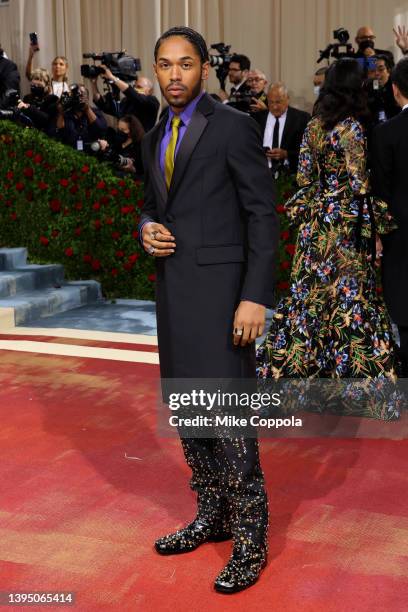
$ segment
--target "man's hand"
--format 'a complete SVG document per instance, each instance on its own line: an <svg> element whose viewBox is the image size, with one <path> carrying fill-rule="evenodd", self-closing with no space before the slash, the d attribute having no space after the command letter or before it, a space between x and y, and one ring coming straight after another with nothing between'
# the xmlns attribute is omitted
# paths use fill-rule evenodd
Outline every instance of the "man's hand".
<svg viewBox="0 0 408 612"><path fill-rule="evenodd" d="M235 313L233 328L233 342L235 346L246 346L246 345L254 342L256 338L262 336L265 326L266 307L262 305L249 301L243 299L240 303Z"/></svg>
<svg viewBox="0 0 408 612"><path fill-rule="evenodd" d="M23 109L27 109L31 106L29 104L25 103L24 102L20 100L17 106L17 107L19 110Z"/></svg>
<svg viewBox="0 0 408 612"><path fill-rule="evenodd" d="M109 68L106 65L102 64L101 63L101 68L105 69L103 70L105 71L103 76L110 80L114 80L115 78L113 74Z"/></svg>
<svg viewBox="0 0 408 612"><path fill-rule="evenodd" d="M266 155L268 159L275 160L284 160L288 158L288 154L287 150L279 148L273 148L275 149L270 149L266 151Z"/></svg>
<svg viewBox="0 0 408 612"><path fill-rule="evenodd" d="M220 89L217 93L219 97L220 97L222 101L224 101L228 99L228 95L225 90Z"/></svg>
<svg viewBox="0 0 408 612"><path fill-rule="evenodd" d="M263 111L268 109L267 105L261 100L256 98L252 98L252 102L250 106L251 111L254 112Z"/></svg>
<svg viewBox="0 0 408 612"><path fill-rule="evenodd" d="M393 28L393 30L395 37L395 41L397 45L401 50L404 54L408 52L408 29L404 26L398 26L397 29Z"/></svg>
<svg viewBox="0 0 408 612"><path fill-rule="evenodd" d="M103 139L98 139L98 142L100 146L100 150L103 151L105 151L109 146L109 142Z"/></svg>
<svg viewBox="0 0 408 612"><path fill-rule="evenodd" d="M157 257L165 257L174 253L176 247L175 238L167 228L161 224L152 222L148 222L143 226L142 233L142 241L144 250L151 255Z"/></svg>

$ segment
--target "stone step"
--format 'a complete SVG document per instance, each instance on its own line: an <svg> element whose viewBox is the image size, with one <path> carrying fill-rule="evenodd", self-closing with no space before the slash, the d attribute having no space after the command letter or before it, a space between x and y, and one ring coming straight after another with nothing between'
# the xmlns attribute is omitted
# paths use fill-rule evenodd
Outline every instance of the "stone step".
<svg viewBox="0 0 408 612"><path fill-rule="evenodd" d="M13 296L21 293L38 289L45 287L51 287L60 286L64 281L64 269L62 265L57 265L53 264L47 265L42 265L30 264L25 266L14 269L0 271L0 298Z"/></svg>
<svg viewBox="0 0 408 612"><path fill-rule="evenodd" d="M14 309L14 319L15 325L23 325L28 322L85 305L91 302L95 302L101 299L101 291L99 282L92 281L81 281L65 283L61 288L47 287L31 291L27 291L11 296L0 298L0 308Z"/></svg>
<svg viewBox="0 0 408 612"><path fill-rule="evenodd" d="M0 270L11 270L17 268L24 267L27 262L27 248L0 248Z"/></svg>

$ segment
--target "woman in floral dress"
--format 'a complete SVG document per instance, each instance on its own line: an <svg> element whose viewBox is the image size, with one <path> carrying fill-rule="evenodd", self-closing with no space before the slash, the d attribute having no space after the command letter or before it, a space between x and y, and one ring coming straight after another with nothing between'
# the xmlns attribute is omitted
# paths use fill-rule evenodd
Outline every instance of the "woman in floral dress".
<svg viewBox="0 0 408 612"><path fill-rule="evenodd" d="M285 205L290 221L299 226L290 284L290 295L282 300L276 308L268 334L257 352L257 370L259 379L302 378L331 378L376 379L376 385L382 381L395 382L396 352L389 319L383 300L378 294L374 262L381 254L381 235L396 228L384 202L367 197L369 186L366 168L366 142L361 120L366 113L362 82L362 72L356 60L342 59L331 66L326 76L325 85L318 102L317 112L306 128L301 147L297 179L300 189ZM373 397L360 408L352 400L342 404L341 414L356 414L389 420L399 417L398 402L386 400Z"/></svg>

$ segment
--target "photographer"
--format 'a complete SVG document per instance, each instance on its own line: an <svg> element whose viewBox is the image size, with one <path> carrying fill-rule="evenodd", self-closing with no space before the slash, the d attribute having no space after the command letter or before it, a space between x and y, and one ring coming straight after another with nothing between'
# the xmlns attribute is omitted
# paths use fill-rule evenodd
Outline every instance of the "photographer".
<svg viewBox="0 0 408 612"><path fill-rule="evenodd" d="M99 156L102 160L112 162L120 171L135 174L139 176L143 176L143 169L141 153L141 142L145 133L139 120L132 115L127 115L118 120L118 130L114 132L112 137L107 140L102 139L98 140L102 154Z"/></svg>
<svg viewBox="0 0 408 612"><path fill-rule="evenodd" d="M32 125L38 129L46 129L57 114L57 109L58 97L51 93L51 80L48 71L44 69L38 68L31 75L31 90L30 94L24 96L23 101L18 102L17 109L32 120Z"/></svg>
<svg viewBox="0 0 408 612"><path fill-rule="evenodd" d="M0 109L7 108L7 92L10 90L15 90L19 91L20 83L20 76L16 64L4 56L3 48L0 48Z"/></svg>
<svg viewBox="0 0 408 612"><path fill-rule="evenodd" d="M89 93L84 85L73 84L70 89L70 93L63 95L57 107L58 111L57 117L52 126L49 132L50 135L79 150L83 150L85 145L93 141L103 138L107 129L107 124L102 112L98 109L94 108L89 105Z"/></svg>
<svg viewBox="0 0 408 612"><path fill-rule="evenodd" d="M135 116L140 122L146 132L153 128L156 122L160 105L159 101L153 94L153 86L150 80L145 77L139 76L134 87L114 75L108 67L102 64L101 66L104 70L104 78L113 84L124 96L120 101L116 101L110 92L103 97L98 90L96 78L91 80L93 96L93 99L98 108L107 114L115 116L119 118L130 114Z"/></svg>
<svg viewBox="0 0 408 612"><path fill-rule="evenodd" d="M246 83L250 89L250 94L252 97L250 107L250 114L267 110L267 95L265 90L268 84L265 74L257 68L249 72Z"/></svg>
<svg viewBox="0 0 408 612"><path fill-rule="evenodd" d="M369 26L363 26L358 29L356 34L355 41L358 47L354 57L359 58L364 58L374 56L386 56L393 66L394 63L394 57L392 52L376 48L375 47L375 42L376 36L373 31Z"/></svg>
<svg viewBox="0 0 408 612"><path fill-rule="evenodd" d="M392 85L390 77L393 66L388 56L380 55L376 59L376 71L373 79L369 80L366 86L368 97L368 103L372 116L372 121L374 125L387 120L393 117L399 113L400 109L395 100L393 93Z"/></svg>
<svg viewBox="0 0 408 612"><path fill-rule="evenodd" d="M228 69L228 75L231 86L229 98L227 96L224 102L236 107L237 98L250 94L250 87L247 83L247 77L248 77L251 65L250 59L246 56L242 54L233 54L230 61Z"/></svg>

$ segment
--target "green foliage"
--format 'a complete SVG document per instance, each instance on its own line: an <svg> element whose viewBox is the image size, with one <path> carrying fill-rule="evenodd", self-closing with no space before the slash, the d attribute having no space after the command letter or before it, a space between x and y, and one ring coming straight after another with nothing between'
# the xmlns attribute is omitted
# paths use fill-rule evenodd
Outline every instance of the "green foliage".
<svg viewBox="0 0 408 612"><path fill-rule="evenodd" d="M294 226L290 226L289 221L284 208L284 204L295 192L298 188L294 176L282 173L276 181L277 199L277 204L276 208L279 216L280 226L280 234L277 275L276 292L277 300L286 295L289 289L289 281L293 258L296 242L297 230Z"/></svg>
<svg viewBox="0 0 408 612"><path fill-rule="evenodd" d="M4 247L27 247L31 261L39 263L60 263L64 265L67 278L80 280L92 278L101 282L104 295L110 297L152 299L154 295L154 261L143 253L138 240L137 225L143 200L143 184L130 178L120 179L115 176L110 166L52 140L36 130L22 127L3 120L0 124L0 244Z"/></svg>

